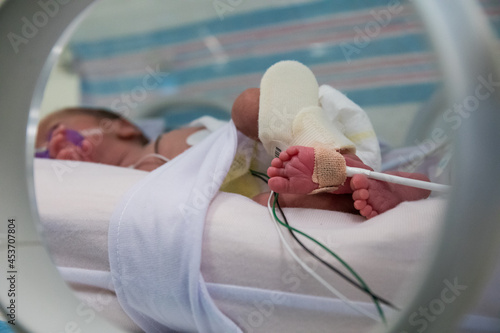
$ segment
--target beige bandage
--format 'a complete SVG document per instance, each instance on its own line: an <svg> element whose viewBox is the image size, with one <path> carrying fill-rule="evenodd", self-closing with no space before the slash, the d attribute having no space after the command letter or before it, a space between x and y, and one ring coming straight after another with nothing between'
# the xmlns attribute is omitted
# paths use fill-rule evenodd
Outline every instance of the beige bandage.
<svg viewBox="0 0 500 333"><path fill-rule="evenodd" d="M312 180L319 185L319 188L309 193L309 194L313 194L325 192L331 192L336 190L344 183L347 178L346 171L346 163L344 157L338 152L322 146L314 147L315 157L314 172L313 170Z"/></svg>
<svg viewBox="0 0 500 333"><path fill-rule="evenodd" d="M298 113L293 122L292 129L292 139L289 145L293 146L297 145L301 146L314 147L321 145L331 150L345 151L355 154L356 152L356 147L343 133L341 124L334 124L327 118L326 114L320 106L310 106L304 108Z"/></svg>

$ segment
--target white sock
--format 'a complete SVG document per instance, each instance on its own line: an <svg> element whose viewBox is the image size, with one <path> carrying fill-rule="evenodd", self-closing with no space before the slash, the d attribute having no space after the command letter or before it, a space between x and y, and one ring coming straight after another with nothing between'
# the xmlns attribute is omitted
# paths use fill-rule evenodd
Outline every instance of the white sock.
<svg viewBox="0 0 500 333"><path fill-rule="evenodd" d="M342 150L355 153L356 149L354 144L343 134L340 124L334 124L327 117L319 103L319 88L315 76L309 68L296 61L282 61L275 64L268 69L261 80L259 114L259 138L268 153L273 156L291 146L297 145L310 147L325 146L338 151Z"/></svg>

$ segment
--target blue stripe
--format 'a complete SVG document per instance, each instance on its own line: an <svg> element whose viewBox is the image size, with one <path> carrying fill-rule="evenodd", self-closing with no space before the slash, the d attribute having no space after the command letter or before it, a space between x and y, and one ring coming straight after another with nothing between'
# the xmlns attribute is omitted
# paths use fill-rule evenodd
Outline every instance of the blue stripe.
<svg viewBox="0 0 500 333"><path fill-rule="evenodd" d="M229 15L222 20L216 18L201 23L191 24L174 28L160 30L145 34L87 42L75 43L71 45L72 50L78 59L87 60L112 57L118 54L137 52L161 45L167 45L199 39L208 36L266 27L291 22L300 22L304 20L321 16L361 10L382 6L387 6L387 0L370 0L369 5L363 0L325 0L314 3L297 5L281 8L264 9L238 15Z"/></svg>
<svg viewBox="0 0 500 333"><path fill-rule="evenodd" d="M119 54L137 52L155 47L200 39L208 35L221 34L253 29L291 22L298 22L302 20L322 16L352 11L367 10L382 6L387 8L388 0L372 0L367 7L366 1L341 0L333 1L325 0L317 3L297 5L285 8L265 9L238 15L230 15L226 17L222 21L216 18L205 22L187 25L169 29L160 30L145 34L87 42L73 43L71 47L74 53L79 59L87 60L112 57ZM487 9L498 8L498 4L495 0L482 2L482 6ZM496 32L500 31L496 26Z"/></svg>
<svg viewBox="0 0 500 333"><path fill-rule="evenodd" d="M426 83L422 84L401 85L386 87L365 89L361 90L343 91L347 96L362 107L387 105L391 105L401 103L409 103L420 102L429 100L432 95L435 91L438 85L437 83Z"/></svg>
<svg viewBox="0 0 500 333"><path fill-rule="evenodd" d="M296 42L302 43L305 42L311 42L312 35L314 34L314 39L323 39L326 37L333 37L337 34L346 33L352 34L355 30L354 29L357 25L360 29L364 29L364 25L349 24L349 25L338 26L326 32L325 29L316 33L310 30L303 34L291 33L285 36L255 40L246 40L243 38L238 41L231 41L230 43L224 44L222 46L223 51L231 56L231 52L239 52L243 48L251 52L256 53L263 51L266 52L268 48L273 46L276 42L283 42L285 41L292 45ZM195 51L184 52L177 54L175 60L180 59L184 61L194 59L201 58L205 59L212 56L211 51L207 48L201 48ZM399 24L406 25L410 23L407 17L400 17L391 21L391 24Z"/></svg>
<svg viewBox="0 0 500 333"><path fill-rule="evenodd" d="M292 52L280 53L257 57L242 58L233 60L223 65L210 65L171 72L162 84L165 89L209 80L255 73L262 73L273 64L281 60L290 59L299 61L309 66L346 61L345 49L338 45L325 47L325 51L320 55L310 49L299 50ZM357 49L360 53L353 53L349 55L350 60L410 53L415 53L427 51L428 47L423 37L419 33L402 36L375 40L362 49ZM144 76L129 78L119 78L99 81L82 79L81 85L82 93L86 95L90 94L103 95L115 94L123 92L129 92L135 88L142 87ZM350 47L357 48L353 43Z"/></svg>
<svg viewBox="0 0 500 333"><path fill-rule="evenodd" d="M379 68L375 66L369 69L365 69L352 72L345 72L341 73L329 72L327 75L320 72L315 73L319 82L332 81L330 82L349 81L354 79L363 80L378 77L385 77L397 75L406 75L410 76L416 73L438 73L438 68L436 63L430 62L424 62L426 63L409 64L396 67L383 67Z"/></svg>
<svg viewBox="0 0 500 333"><path fill-rule="evenodd" d="M341 91L363 108L388 105L393 106L398 104L413 103L421 103L429 100L437 88L439 83L435 82L429 82L427 83L421 83L401 85L394 85L376 88L358 89L344 89ZM202 97L208 100L215 100L219 103L223 102L230 106L235 97L245 88L229 88L223 92L223 96L215 95L209 91L197 97Z"/></svg>

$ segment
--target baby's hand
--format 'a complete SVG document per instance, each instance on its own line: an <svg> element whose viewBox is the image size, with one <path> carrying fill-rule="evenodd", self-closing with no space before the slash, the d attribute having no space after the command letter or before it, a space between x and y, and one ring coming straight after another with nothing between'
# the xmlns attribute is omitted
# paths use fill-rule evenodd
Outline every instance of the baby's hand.
<svg viewBox="0 0 500 333"><path fill-rule="evenodd" d="M89 139L84 138L80 145L77 145L68 139L67 134L67 130L64 125L59 125L53 132L50 140L48 144L48 148L50 156L50 158L55 159L69 160L80 161L91 161L90 153L92 148Z"/></svg>

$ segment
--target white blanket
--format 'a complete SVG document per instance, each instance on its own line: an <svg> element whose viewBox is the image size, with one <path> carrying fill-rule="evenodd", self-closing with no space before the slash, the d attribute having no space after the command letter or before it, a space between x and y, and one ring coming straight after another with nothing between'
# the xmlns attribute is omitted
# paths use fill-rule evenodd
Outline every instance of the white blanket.
<svg viewBox="0 0 500 333"><path fill-rule="evenodd" d="M373 322L362 317L329 294L326 289L297 266L281 245L266 208L241 195L219 192L209 206L203 233L201 271L209 292L219 309L246 332L365 332L373 326ZM142 171L97 164L35 159L36 196L46 241L54 260L66 281L71 285L84 304L90 306L86 311L104 316L128 331L141 331L125 314L116 300L109 270L107 239L109 220L117 203L127 190L149 174ZM418 277L425 261L425 251L432 253L432 247L446 201L438 198L403 203L389 211L368 221L359 216L343 213L309 209L284 208L290 223L321 241L334 250L356 269L374 291L402 308L413 290L411 278ZM317 272L348 297L371 310L373 306L368 298L321 266L315 265ZM475 314L494 316L498 314L499 285L499 273ZM296 308L304 303L283 302L280 291L294 300L299 296L328 298L330 305L322 310ZM310 264L315 263L295 245L298 254Z"/></svg>
<svg viewBox="0 0 500 333"><path fill-rule="evenodd" d="M209 292L219 309L246 332L361 332L371 328L374 322L361 316L328 293L326 289L297 266L282 246L266 208L243 196L219 192L211 203L207 214L203 233L201 271ZM109 220L116 205L125 192L135 184L149 176L146 172L92 163L74 163L50 160L36 160L35 177L38 203L47 242L54 259L66 281L70 283L81 299L95 311L130 331L139 330L123 312L116 299L109 271L107 239ZM356 269L375 292L402 307L411 291L411 277L418 276L425 250L430 249L446 202L438 198L412 202L407 202L367 222L358 215L310 209L284 208L290 223L321 241L334 250ZM297 253L322 276L348 297L374 312L370 299L316 263L295 245ZM310 308L305 300L312 300L322 305L321 309ZM144 260L153 260L143 255Z"/></svg>

